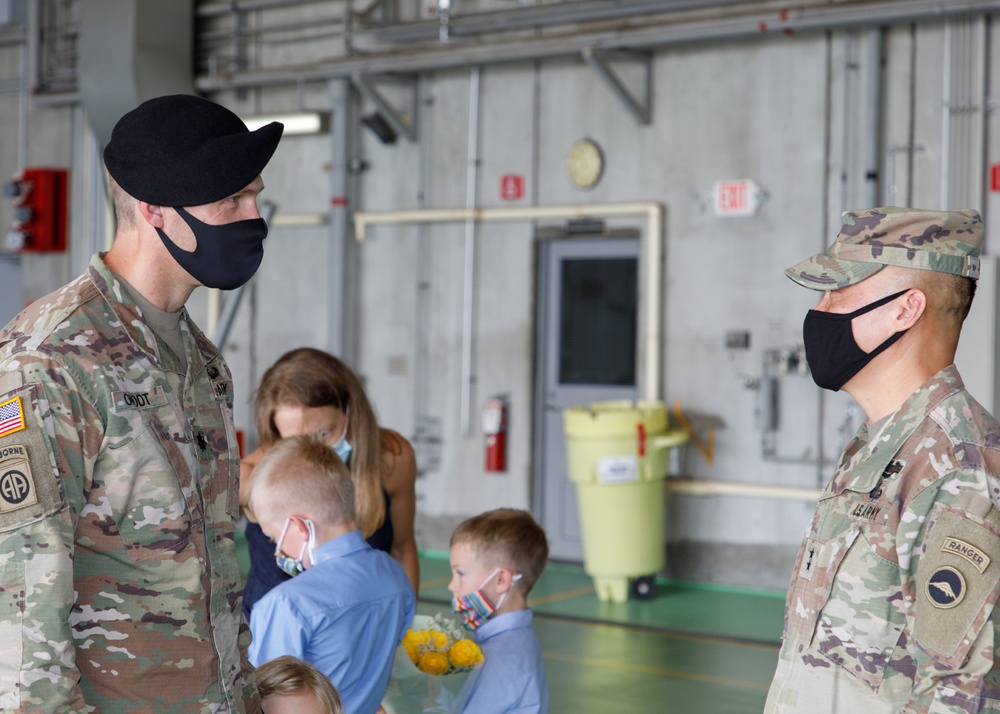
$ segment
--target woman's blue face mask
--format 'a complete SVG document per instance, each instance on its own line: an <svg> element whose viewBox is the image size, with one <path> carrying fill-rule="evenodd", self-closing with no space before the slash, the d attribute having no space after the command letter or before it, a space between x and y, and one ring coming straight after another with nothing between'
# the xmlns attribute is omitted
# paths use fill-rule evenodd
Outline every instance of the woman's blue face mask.
<svg viewBox="0 0 1000 714"><path fill-rule="evenodd" d="M341 460L346 464L350 455L352 450L352 446L347 440L347 435L348 431L350 414L349 405L345 411L345 422L343 432L338 440L331 447Z"/></svg>

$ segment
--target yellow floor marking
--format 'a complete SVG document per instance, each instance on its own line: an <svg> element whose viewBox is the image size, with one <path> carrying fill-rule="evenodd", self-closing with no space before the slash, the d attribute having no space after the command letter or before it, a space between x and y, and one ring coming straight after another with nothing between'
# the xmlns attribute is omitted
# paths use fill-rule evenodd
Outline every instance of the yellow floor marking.
<svg viewBox="0 0 1000 714"><path fill-rule="evenodd" d="M425 581L421 581L420 586L421 590L429 589L430 588L447 586L450 583L451 577L443 577L441 578L437 578Z"/></svg>
<svg viewBox="0 0 1000 714"><path fill-rule="evenodd" d="M779 643L771 643L747 641L732 639L719 635L688 633L673 631L664 631L653 626L645 626L597 618L577 617L572 616L565 619L583 626L599 626L632 629L637 629L645 634L674 639L707 642L744 648L755 648L773 650L779 647ZM529 598L529 607L534 607L595 593L593 584L587 586L553 594ZM451 577L443 577L421 581L421 591L437 587L443 587L450 583ZM540 618L548 615L562 619L558 613L535 612Z"/></svg>
<svg viewBox="0 0 1000 714"><path fill-rule="evenodd" d="M568 591L549 595L529 598L529 603L532 607L543 604L569 599L583 595L595 593L593 585L587 586Z"/></svg>
<svg viewBox="0 0 1000 714"><path fill-rule="evenodd" d="M580 657L550 652L543 652L543 657L547 659L561 660L606 669L615 669L667 677L705 682L713 684L737 687L766 692L771 684L744 680L730 679L708 675L686 672L644 665L627 664L612 660L606 660Z"/></svg>

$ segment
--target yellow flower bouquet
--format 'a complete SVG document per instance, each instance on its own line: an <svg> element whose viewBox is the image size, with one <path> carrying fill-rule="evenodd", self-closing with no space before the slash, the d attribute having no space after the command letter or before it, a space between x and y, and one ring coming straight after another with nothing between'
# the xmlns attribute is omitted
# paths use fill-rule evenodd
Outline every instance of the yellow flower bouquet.
<svg viewBox="0 0 1000 714"><path fill-rule="evenodd" d="M444 714L456 711L461 701L461 694L470 672L482 664L484 657L480 648L455 621L439 613L433 617L416 614L397 651L383 705L389 714Z"/></svg>

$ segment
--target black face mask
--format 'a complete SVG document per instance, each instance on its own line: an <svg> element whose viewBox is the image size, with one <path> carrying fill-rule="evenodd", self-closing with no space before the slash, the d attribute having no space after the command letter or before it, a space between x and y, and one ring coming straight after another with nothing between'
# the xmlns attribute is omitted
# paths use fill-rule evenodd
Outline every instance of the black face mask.
<svg viewBox="0 0 1000 714"><path fill-rule="evenodd" d="M156 229L164 245L178 264L205 287L231 290L243 285L254 275L262 260L263 254L263 243L268 231L266 223L262 218L250 219L219 225L205 223L196 218L181 207L174 208L190 227L197 241L195 251L181 250L160 228Z"/></svg>
<svg viewBox="0 0 1000 714"><path fill-rule="evenodd" d="M903 290L862 307L852 313L842 314L809 310L804 322L803 332L806 359L815 383L822 388L837 391L878 355L898 340L906 331L895 333L867 354L858 346L853 336L852 325L853 319L888 303L907 292Z"/></svg>

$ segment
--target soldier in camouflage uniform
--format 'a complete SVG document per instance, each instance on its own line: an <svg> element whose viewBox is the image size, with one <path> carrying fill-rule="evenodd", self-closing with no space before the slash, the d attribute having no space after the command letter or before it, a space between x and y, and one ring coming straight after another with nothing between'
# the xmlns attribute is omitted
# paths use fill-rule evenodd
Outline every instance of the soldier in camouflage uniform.
<svg viewBox="0 0 1000 714"><path fill-rule="evenodd" d="M897 714L1000 712L1000 669L997 665L1000 624L995 608L1000 572L1000 424L968 394L953 362L961 327L974 293L984 232L980 216L974 210L933 212L889 207L845 214L841 234L828 250L785 271L794 282L825 293L804 321L806 356L817 384L832 390L844 389L862 406L868 418L843 453L809 527L792 574L786 605L783 644L765 712Z"/></svg>
<svg viewBox="0 0 1000 714"><path fill-rule="evenodd" d="M239 458L232 421L232 377L220 353L192 322L182 306L197 285L230 288L250 278L260 262L266 228L255 200L263 186L259 174L275 149L283 128L278 123L251 133L233 112L204 99L179 94L147 101L119 120L105 153L118 219L117 237L109 253L94 256L84 276L25 308L0 334L0 712L259 712L261 708L246 655L250 634L241 614L241 586L233 531L238 511Z"/></svg>

